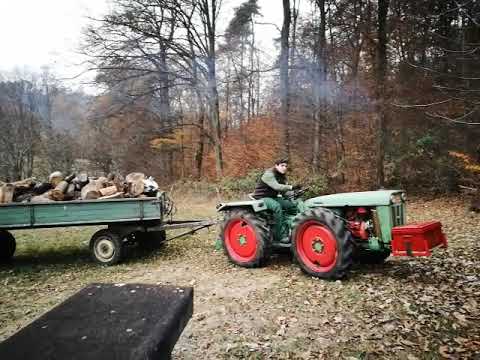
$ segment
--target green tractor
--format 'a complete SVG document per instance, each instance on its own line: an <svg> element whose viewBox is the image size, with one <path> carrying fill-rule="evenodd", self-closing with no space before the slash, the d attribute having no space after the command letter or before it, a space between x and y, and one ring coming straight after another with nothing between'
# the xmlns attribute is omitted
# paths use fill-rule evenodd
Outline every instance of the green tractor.
<svg viewBox="0 0 480 360"><path fill-rule="evenodd" d="M217 210L225 215L220 232L220 239L227 255L232 262L243 267L258 267L266 263L273 251L283 248L290 248L294 257L304 272L312 276L325 279L339 279L345 276L354 261L365 263L382 263L388 256L429 256L431 249L439 245L446 247L447 243L439 221L433 221L420 224L406 225L406 196L403 190L384 190L335 194L316 197L304 201L300 198L306 190L299 190L286 194L295 203L296 208L285 215L290 235L287 241L274 238L272 230L273 217L262 200L252 200L222 203L217 206Z"/></svg>

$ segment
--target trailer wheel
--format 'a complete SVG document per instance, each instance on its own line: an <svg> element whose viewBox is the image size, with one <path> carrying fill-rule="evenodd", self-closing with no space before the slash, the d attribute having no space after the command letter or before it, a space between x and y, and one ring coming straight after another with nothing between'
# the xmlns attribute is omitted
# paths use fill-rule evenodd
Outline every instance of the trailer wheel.
<svg viewBox="0 0 480 360"><path fill-rule="evenodd" d="M164 229L160 231L142 232L136 232L135 237L138 241L139 247L149 250L156 250L162 247L165 242L166 238L166 233Z"/></svg>
<svg viewBox="0 0 480 360"><path fill-rule="evenodd" d="M0 230L0 262L4 263L10 261L13 256L16 249L16 242L14 236L9 232L5 230Z"/></svg>
<svg viewBox="0 0 480 360"><path fill-rule="evenodd" d="M310 209L296 216L293 223L292 244L292 249L295 258L304 272L315 277L326 279L339 279L345 276L352 263L353 257L353 243L350 232L346 229L342 220L336 217L332 211L321 208Z"/></svg>
<svg viewBox="0 0 480 360"><path fill-rule="evenodd" d="M94 260L99 263L103 265L112 265L118 263L122 260L124 253L124 248L122 239L120 235L108 229L103 229L96 232L92 237L90 241L90 248L91 254Z"/></svg>
<svg viewBox="0 0 480 360"><path fill-rule="evenodd" d="M220 235L224 250L231 262L237 265L248 268L259 267L268 259L270 251L270 229L264 220L258 217L246 210L236 210L225 214L225 218L220 231Z"/></svg>

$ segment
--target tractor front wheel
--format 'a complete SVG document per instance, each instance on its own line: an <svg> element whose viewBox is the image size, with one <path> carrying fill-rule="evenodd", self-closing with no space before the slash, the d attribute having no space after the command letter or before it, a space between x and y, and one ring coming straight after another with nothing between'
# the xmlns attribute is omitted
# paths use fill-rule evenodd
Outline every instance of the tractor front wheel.
<svg viewBox="0 0 480 360"><path fill-rule="evenodd" d="M315 277L326 279L339 279L345 276L352 263L353 253L353 243L350 232L346 229L342 220L335 216L333 212L329 210L321 208L307 210L296 217L293 224L292 243L292 249L295 257L303 271Z"/></svg>
<svg viewBox="0 0 480 360"><path fill-rule="evenodd" d="M265 221L246 210L235 210L226 214L221 229L220 235L223 247L231 262L237 265L248 268L259 267L268 259L270 248L270 230Z"/></svg>

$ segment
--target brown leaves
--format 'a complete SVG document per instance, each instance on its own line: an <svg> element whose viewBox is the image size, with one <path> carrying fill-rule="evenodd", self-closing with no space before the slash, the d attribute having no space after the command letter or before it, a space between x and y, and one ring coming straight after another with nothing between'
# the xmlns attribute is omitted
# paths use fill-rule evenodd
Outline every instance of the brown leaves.
<svg viewBox="0 0 480 360"><path fill-rule="evenodd" d="M87 283L100 281L137 282L195 286L195 313L175 349L175 358L264 359L371 359L381 358L410 360L430 358L469 359L480 352L480 269L479 253L480 215L470 214L466 209L467 204L458 198L417 200L408 205L409 221L442 220L449 242L449 250L438 250L429 258L391 258L382 266L355 266L349 278L336 282L322 281L303 274L288 253L274 256L266 267L255 269L246 269L233 266L222 253L213 251L216 229L169 243L158 253L144 257L136 257L126 264L103 270L88 262L87 246L82 244L91 234L76 235L74 231L60 230L55 237L50 229L46 235L31 233L31 242L24 234L18 246L22 259L18 266L0 273L0 321L6 325L0 336L11 334L21 319L23 325ZM192 218L214 214L214 201L206 205L194 197L177 202L180 214ZM49 258L48 249L58 245L67 246L57 259ZM44 246L38 261L32 259L40 246ZM84 258L77 259L77 251L83 251Z"/></svg>

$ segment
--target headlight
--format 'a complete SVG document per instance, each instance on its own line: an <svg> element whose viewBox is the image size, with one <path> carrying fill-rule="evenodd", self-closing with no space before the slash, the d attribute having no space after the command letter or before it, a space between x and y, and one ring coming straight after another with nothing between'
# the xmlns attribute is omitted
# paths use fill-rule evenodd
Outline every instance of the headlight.
<svg viewBox="0 0 480 360"><path fill-rule="evenodd" d="M407 198L406 193L402 193L401 196L401 200L404 202L406 202Z"/></svg>
<svg viewBox="0 0 480 360"><path fill-rule="evenodd" d="M392 194L390 198L392 204L397 204L402 202L402 199L401 194Z"/></svg>

